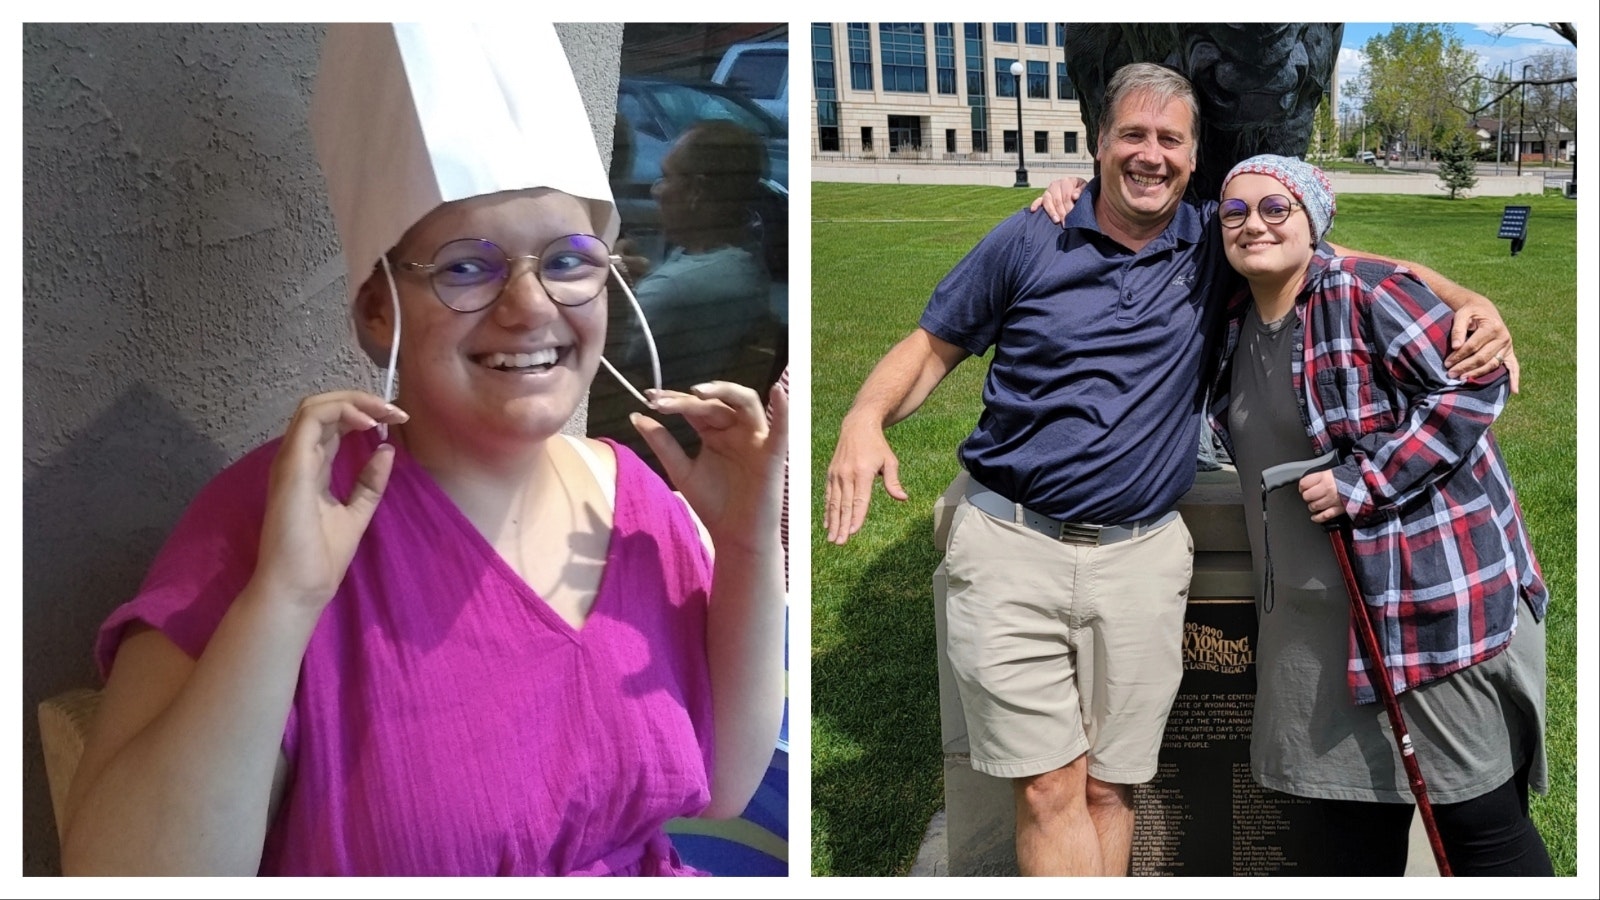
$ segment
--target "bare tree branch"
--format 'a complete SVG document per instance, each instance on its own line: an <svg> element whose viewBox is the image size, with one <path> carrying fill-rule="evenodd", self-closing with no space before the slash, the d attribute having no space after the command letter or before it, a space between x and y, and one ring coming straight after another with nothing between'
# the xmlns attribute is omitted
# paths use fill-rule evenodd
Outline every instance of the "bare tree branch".
<svg viewBox="0 0 1600 900"><path fill-rule="evenodd" d="M1475 118L1492 107L1501 100L1524 86L1540 86L1576 83L1576 75L1541 79L1531 78L1524 80L1507 81L1496 78L1490 78L1477 73L1463 80L1457 85L1457 89L1475 79L1481 79L1490 85L1504 86L1505 89L1474 109L1458 105L1456 108L1466 113L1469 118Z"/></svg>
<svg viewBox="0 0 1600 900"><path fill-rule="evenodd" d="M1577 31L1574 23L1502 23L1495 27L1487 30L1497 38L1503 36L1519 25L1526 25L1544 28L1554 31L1557 35L1568 41L1575 47L1577 46Z"/></svg>

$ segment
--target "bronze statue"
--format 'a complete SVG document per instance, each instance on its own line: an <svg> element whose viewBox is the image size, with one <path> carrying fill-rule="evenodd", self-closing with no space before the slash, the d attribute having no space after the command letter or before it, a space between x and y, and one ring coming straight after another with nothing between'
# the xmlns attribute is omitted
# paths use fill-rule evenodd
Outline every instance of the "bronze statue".
<svg viewBox="0 0 1600 900"><path fill-rule="evenodd" d="M1332 91L1335 66L1342 36L1343 23L1258 23L1244 24L1098 23L1065 25L1065 54L1069 74L1078 88L1090 148L1094 147L1107 82L1118 67L1135 62L1153 62L1173 67L1191 80L1201 103L1199 158L1189 189L1196 197L1215 198L1225 175L1233 165L1254 154L1267 153L1304 157L1309 144L1316 110L1324 95Z"/></svg>

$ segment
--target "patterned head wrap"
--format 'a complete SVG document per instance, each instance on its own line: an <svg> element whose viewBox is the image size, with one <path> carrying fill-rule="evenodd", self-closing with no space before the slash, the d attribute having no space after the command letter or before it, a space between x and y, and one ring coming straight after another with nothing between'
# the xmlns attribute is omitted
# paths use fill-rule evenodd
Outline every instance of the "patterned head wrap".
<svg viewBox="0 0 1600 900"><path fill-rule="evenodd" d="M1329 180L1321 170L1297 158L1266 154L1262 154L1247 159L1233 167L1224 180L1222 187L1223 192L1235 176L1242 174L1260 174L1274 178L1284 185L1304 207L1312 228L1313 242L1320 242L1332 227L1332 220L1336 212L1335 196Z"/></svg>

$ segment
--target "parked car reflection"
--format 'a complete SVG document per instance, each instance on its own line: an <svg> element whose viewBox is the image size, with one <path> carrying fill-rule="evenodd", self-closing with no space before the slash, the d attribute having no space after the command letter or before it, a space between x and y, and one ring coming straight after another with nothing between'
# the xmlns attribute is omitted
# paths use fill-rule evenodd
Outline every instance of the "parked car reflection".
<svg viewBox="0 0 1600 900"><path fill-rule="evenodd" d="M696 122L713 119L730 121L754 133L766 148L767 160L763 196L751 204L752 228L760 235L766 262L775 279L787 275L787 209L788 137L785 125L736 90L715 83L626 76L620 80L616 140L612 170L612 190L635 249L654 262L660 262L665 252L659 209L650 189L661 176L661 164L675 141Z"/></svg>

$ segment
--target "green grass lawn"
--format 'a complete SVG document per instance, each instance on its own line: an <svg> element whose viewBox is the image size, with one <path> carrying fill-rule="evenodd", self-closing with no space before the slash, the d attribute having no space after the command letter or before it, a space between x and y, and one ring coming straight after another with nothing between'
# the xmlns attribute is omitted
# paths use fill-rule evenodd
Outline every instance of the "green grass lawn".
<svg viewBox="0 0 1600 900"><path fill-rule="evenodd" d="M878 488L866 527L843 549L825 543L822 506L825 478L840 420L873 364L913 327L934 285L997 221L1031 201L1035 190L968 186L852 185L819 183L812 186L813 468L812 603L813 875L892 876L908 872L930 817L943 805L934 628L928 580L937 561L930 530L931 504L957 471L955 447L976 422L984 365L975 360L958 367L918 413L889 432L911 500L898 505ZM1522 389L1496 425L1552 594L1548 632L1548 745L1552 783L1550 794L1534 799L1534 815L1561 876L1576 873L1576 642L1575 638L1576 402L1576 206L1558 197L1471 198L1341 195L1333 238L1338 244L1421 262L1494 299L1513 331L1522 368ZM1528 244L1516 258L1496 235L1501 210L1508 203L1532 205Z"/></svg>

